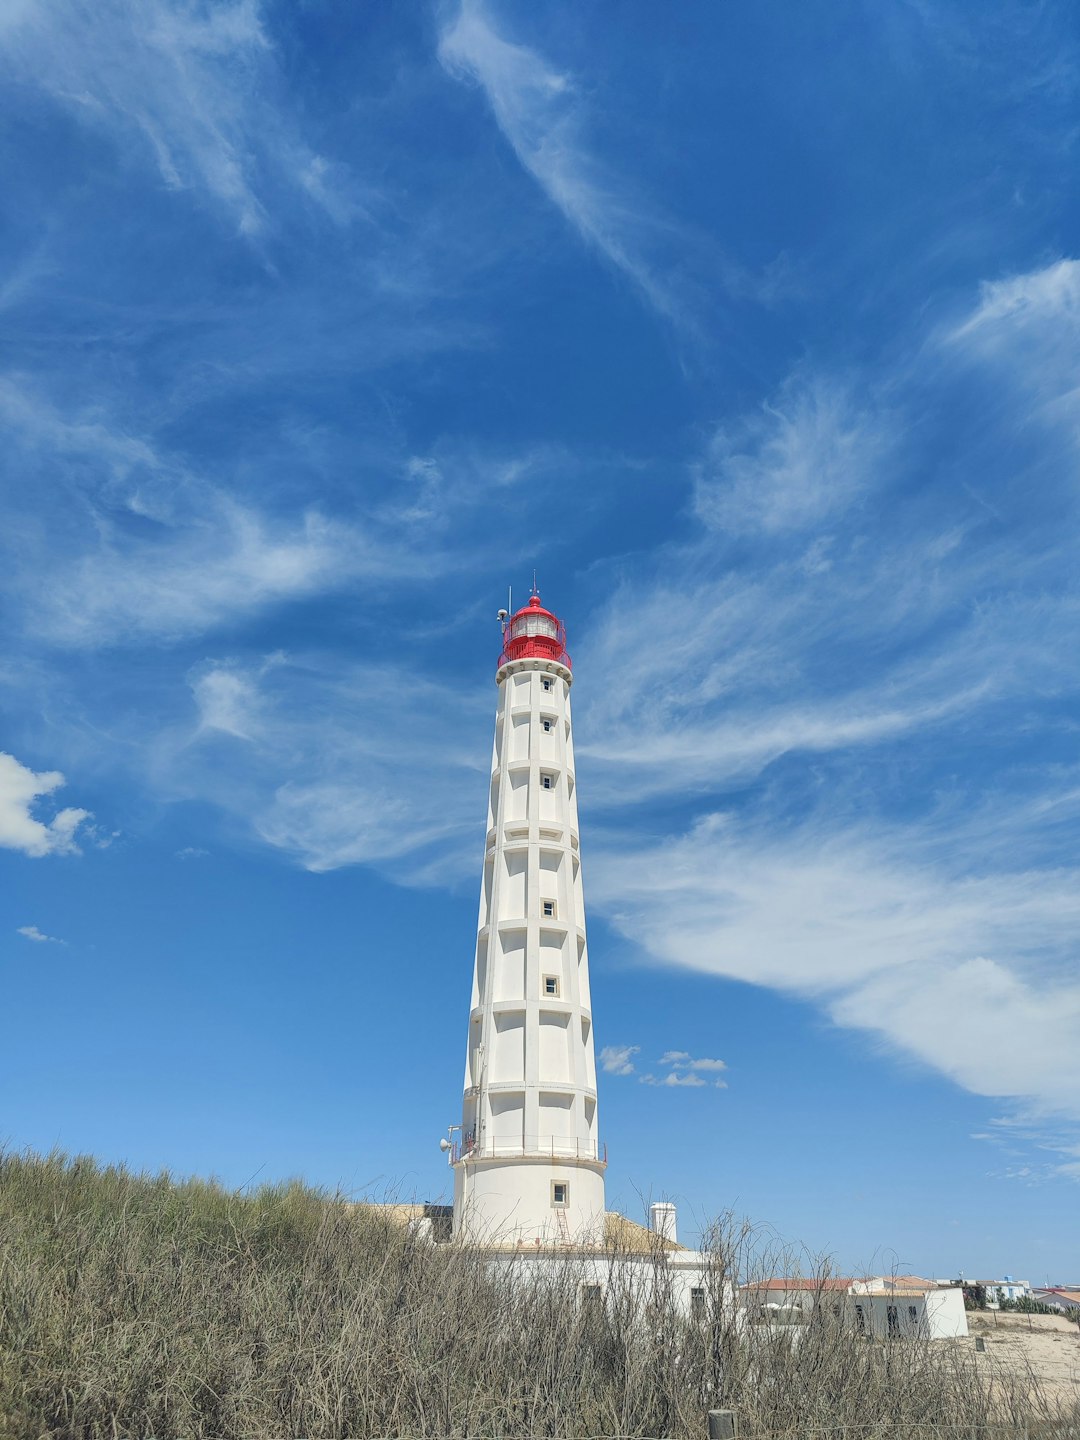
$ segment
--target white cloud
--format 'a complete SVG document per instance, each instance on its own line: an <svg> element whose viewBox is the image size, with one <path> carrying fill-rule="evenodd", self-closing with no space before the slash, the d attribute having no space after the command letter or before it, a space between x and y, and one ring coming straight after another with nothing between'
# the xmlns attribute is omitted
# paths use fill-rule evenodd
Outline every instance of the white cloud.
<svg viewBox="0 0 1080 1440"><path fill-rule="evenodd" d="M874 750L952 729L1010 699L1076 693L1080 672L1069 636L1078 614L1070 582L1073 548L1062 525L1047 528L1034 544L1019 543L1024 515L987 524L985 463L976 498L955 484L946 503L927 506L924 495L898 484L911 461L895 437L907 433L900 384L892 386L888 413L872 396L859 404L846 388L801 369L750 424L729 426L721 449L737 461L734 478L708 453L697 468L696 515L703 522L697 535L665 548L640 567L626 561L585 637L574 640L575 657L594 682L581 693L576 753L588 766L590 797L599 807L637 806L655 798L706 795L762 775L782 759ZM928 430L930 403L919 397Z"/></svg>
<svg viewBox="0 0 1080 1440"><path fill-rule="evenodd" d="M181 725L161 735L150 753L155 782L168 795L206 799L241 817L263 841L290 854L309 870L321 871L356 863L391 869L403 883L443 883L472 873L470 840L483 816L490 715L482 694L467 694L458 686L439 686L411 670L326 662L318 657L273 655L260 662L209 662L190 676L197 717L194 725Z"/></svg>
<svg viewBox="0 0 1080 1440"><path fill-rule="evenodd" d="M640 1076L640 1082L651 1086L700 1088L705 1086L706 1082L699 1076L691 1072L681 1072L673 1070L662 1076L658 1077L651 1073Z"/></svg>
<svg viewBox="0 0 1080 1440"><path fill-rule="evenodd" d="M1044 325L1047 320L1062 321L1074 327L1080 323L1080 260L1062 259L1040 269L994 281L982 282L979 303L967 319L951 332L952 340L971 340L978 336L985 337L1007 325L1019 328Z"/></svg>
<svg viewBox="0 0 1080 1440"><path fill-rule="evenodd" d="M634 1073L635 1067L633 1061L633 1057L640 1053L640 1046L605 1046L600 1050L599 1059L603 1070L607 1073L624 1076Z"/></svg>
<svg viewBox="0 0 1080 1440"><path fill-rule="evenodd" d="M38 606L28 607L33 628L54 643L79 646L157 636L170 639L200 632L277 602L300 599L383 569L384 557L354 528L311 512L295 520L272 520L247 507L218 496L209 498L205 513L147 539L115 533L96 549L69 562L53 580Z"/></svg>
<svg viewBox="0 0 1080 1440"><path fill-rule="evenodd" d="M723 1061L706 1058L696 1059L686 1052L668 1051L660 1058L659 1065L669 1067L668 1073L658 1076L650 1072L638 1076L639 1083L670 1088L702 1088L711 1082L718 1088L726 1088L726 1082L721 1079L710 1082L702 1078L700 1072L713 1073L727 1069ZM606 1046L600 1051L599 1058L603 1071L619 1076L628 1076L635 1073L634 1057L640 1053L640 1046Z"/></svg>
<svg viewBox="0 0 1080 1440"><path fill-rule="evenodd" d="M83 478L89 468L93 476L90 488L104 496L109 506L119 506L134 515L168 524L182 507L184 495L189 492L194 480L173 457L160 453L146 438L127 433L94 408L74 415L59 411L23 380L9 375L0 376L0 416L9 435L15 437L31 452L44 452L76 466Z"/></svg>
<svg viewBox="0 0 1080 1440"><path fill-rule="evenodd" d="M267 226L267 176L278 175L337 220L350 214L351 204L330 181L330 165L305 147L266 98L271 52L257 0L198 7L161 0L100 0L90 10L72 0L50 5L41 0L25 0L0 15L7 67L25 83L40 87L79 123L105 132L154 164L164 185L172 190L199 189L231 217L242 235L256 235Z"/></svg>
<svg viewBox="0 0 1080 1440"><path fill-rule="evenodd" d="M0 752L0 846L17 850L28 856L39 858L47 855L78 853L75 834L91 812L71 807L61 809L46 823L31 814L37 800L54 792L65 784L64 776L57 771L36 773L21 764L10 754Z"/></svg>
<svg viewBox="0 0 1080 1440"><path fill-rule="evenodd" d="M209 851L200 847L186 846L176 852L176 857L184 861L205 858L211 853Z"/></svg>
<svg viewBox="0 0 1080 1440"><path fill-rule="evenodd" d="M648 254L660 236L680 240L669 221L661 221L630 193L626 184L601 167L582 140L581 100L572 77L553 68L538 52L500 36L479 0L462 0L455 19L440 35L439 56L448 73L473 80L482 87L498 125L523 167L584 239L636 285L654 309L669 319L689 326L693 318L670 280Z"/></svg>
<svg viewBox="0 0 1080 1440"><path fill-rule="evenodd" d="M1013 1100L1034 1112L1080 1119L1080 1064L1074 1040L1080 1028L1076 936L1080 928L1080 871L1033 869L1023 863L1024 816L1004 811L995 818L1015 857L1013 866L988 870L982 832L996 823L986 810L948 825L845 827L825 817L788 829L712 815L681 837L639 847L592 848L589 880L591 904L656 960L816 999L837 1024L870 1032L897 1053L920 1060L975 1094ZM1037 1066L1019 1035L1038 1035L1040 1049L1056 1057L1053 1065ZM668 1052L673 1074L695 1074L686 1052ZM976 874L959 867L978 863Z"/></svg>
<svg viewBox="0 0 1080 1440"><path fill-rule="evenodd" d="M39 930L36 925L18 927L17 933L36 943L47 943L64 944L67 943L55 937L45 934Z"/></svg>
<svg viewBox="0 0 1080 1440"><path fill-rule="evenodd" d="M1080 260L1063 259L1039 269L982 284L979 301L966 318L943 336L946 355L961 355L984 366L1004 384L993 403L1011 416L1016 433L1023 433L1036 417L1044 426L1061 426L1071 454L1068 464L1074 463L1080 414Z"/></svg>
<svg viewBox="0 0 1080 1440"><path fill-rule="evenodd" d="M393 583L415 576L417 535L421 534L416 513L361 520L334 518L311 508L302 513L271 513L192 472L185 463L97 411L69 416L14 379L0 377L0 412L18 438L20 453L40 467L42 456L54 461L62 484L76 501L58 508L46 547L34 527L19 536L3 579L21 605L27 629L55 644L82 647L162 638L172 640L203 632L278 603L299 600L348 585ZM448 562L449 550L430 543L425 561L429 576Z"/></svg>
<svg viewBox="0 0 1080 1440"><path fill-rule="evenodd" d="M193 678L192 688L199 715L199 734L215 731L241 739L252 740L259 731L262 700L258 682L269 666L265 663L256 670L239 670L215 663ZM276 656L270 663L279 663Z"/></svg>
<svg viewBox="0 0 1080 1440"><path fill-rule="evenodd" d="M859 407L841 385L816 377L790 379L776 398L763 406L759 414L737 426L719 431L697 473L696 509L707 526L735 534L758 531L771 535L811 527L881 486L891 437L888 420Z"/></svg>
<svg viewBox="0 0 1080 1440"><path fill-rule="evenodd" d="M929 345L858 394L801 368L760 415L728 427L699 464L695 507L701 532L638 563L623 558L606 604L575 649L583 685L575 736L581 799L594 814L587 879L590 905L654 960L797 994L898 1057L927 1065L973 1094L1004 1100L1031 1143L1059 1150L1063 1175L1077 1170L1075 1127L1080 1118L1080 985L1080 874L1073 865L1078 785L1066 758L1080 680L1075 562L1078 514L1052 483L1075 472L1031 425L1031 393L1080 411L1080 264L1069 263L985 287L978 310L946 346ZM989 395L972 407L972 355L1002 358ZM1034 1066L1018 1034L1036 1035L1054 1065ZM1016 434L1027 427L1032 471L1017 468ZM677 1050L666 1056L672 1076L700 1075ZM940 441L956 451L958 434L967 441L943 474Z"/></svg>
<svg viewBox="0 0 1080 1440"><path fill-rule="evenodd" d="M723 1060L707 1057L695 1058L687 1052L679 1051L669 1051L660 1057L659 1064L663 1066L670 1066L677 1070L687 1070L701 1072L719 1072L727 1069L727 1065Z"/></svg>
<svg viewBox="0 0 1080 1440"><path fill-rule="evenodd" d="M942 590L942 563L926 541L875 555L867 565L808 575L798 560L780 556L758 573L711 575L711 552L673 554L657 580L618 588L583 642L577 642L577 658L595 682L583 693L575 742L578 757L589 764L591 794L597 806L636 806L655 796L707 793L759 774L786 754L821 754L874 746L954 721L1005 690L1014 690L1051 662L1050 645L1033 643L998 668L992 662L1005 634L988 612L971 618L963 635L941 655L911 659L898 646L881 662L880 629L888 625L896 636L924 625ZM842 642L848 664L840 671L830 658Z"/></svg>

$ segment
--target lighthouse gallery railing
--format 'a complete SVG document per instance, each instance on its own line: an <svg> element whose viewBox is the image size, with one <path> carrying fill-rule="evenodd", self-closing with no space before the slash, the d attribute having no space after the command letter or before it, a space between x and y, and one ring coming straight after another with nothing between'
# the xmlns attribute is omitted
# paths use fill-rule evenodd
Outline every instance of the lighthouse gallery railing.
<svg viewBox="0 0 1080 1440"><path fill-rule="evenodd" d="M451 1162L455 1163L464 1157L473 1159L527 1157L560 1158L597 1161L606 1165L607 1161L606 1144L569 1137L545 1136L526 1136L522 1137L495 1137L476 1142L468 1140L455 1142L452 1146Z"/></svg>

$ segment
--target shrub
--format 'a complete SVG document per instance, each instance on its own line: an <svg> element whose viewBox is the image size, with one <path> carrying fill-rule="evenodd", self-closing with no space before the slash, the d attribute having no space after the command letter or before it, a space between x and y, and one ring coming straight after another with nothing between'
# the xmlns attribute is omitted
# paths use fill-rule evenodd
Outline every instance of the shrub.
<svg viewBox="0 0 1080 1440"><path fill-rule="evenodd" d="M582 1302L583 1267L571 1261L547 1269L509 1257L498 1267L484 1253L456 1245L435 1245L396 1220L391 1207L355 1206L295 1182L238 1195L212 1182L141 1176L83 1158L0 1154L0 1435L15 1440L103 1440L125 1435L230 1440L234 1437L703 1436L708 1408L734 1407L757 1434L804 1435L812 1428L890 1424L969 1427L1025 1421L1042 1403L1021 1379L998 1378L993 1398L963 1352L914 1338L901 1344L868 1343L825 1305L793 1336L791 1329L744 1325L733 1304L734 1284L768 1263L752 1229L725 1221L709 1231L706 1300L690 1318L677 1312L662 1251L638 1257L614 1246L605 1251L603 1295Z"/></svg>

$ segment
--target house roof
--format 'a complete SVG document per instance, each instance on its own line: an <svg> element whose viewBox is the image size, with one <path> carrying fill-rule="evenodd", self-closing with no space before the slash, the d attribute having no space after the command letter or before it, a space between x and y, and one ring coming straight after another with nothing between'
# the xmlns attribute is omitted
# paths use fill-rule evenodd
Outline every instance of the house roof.
<svg viewBox="0 0 1080 1440"><path fill-rule="evenodd" d="M617 1212L605 1212L605 1241L607 1245L634 1253L650 1253L656 1250L677 1251L685 1248L677 1243L663 1237L643 1224L636 1222Z"/></svg>

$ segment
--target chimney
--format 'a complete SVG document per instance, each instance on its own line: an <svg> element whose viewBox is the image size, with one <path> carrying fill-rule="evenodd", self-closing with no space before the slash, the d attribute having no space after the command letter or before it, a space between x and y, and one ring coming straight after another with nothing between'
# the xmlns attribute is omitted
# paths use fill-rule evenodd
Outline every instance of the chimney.
<svg viewBox="0 0 1080 1440"><path fill-rule="evenodd" d="M673 1245L677 1243L676 1206L670 1202L658 1202L650 1205L650 1230Z"/></svg>

